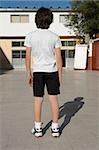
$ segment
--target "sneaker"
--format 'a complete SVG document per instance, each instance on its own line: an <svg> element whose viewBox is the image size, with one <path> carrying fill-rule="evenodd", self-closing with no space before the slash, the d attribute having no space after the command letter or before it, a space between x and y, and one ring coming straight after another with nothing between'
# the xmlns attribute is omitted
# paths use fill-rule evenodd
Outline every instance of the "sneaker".
<svg viewBox="0 0 99 150"><path fill-rule="evenodd" d="M43 136L42 129L43 128L37 128L33 127L31 131L31 133L35 135L35 137L42 137Z"/></svg>
<svg viewBox="0 0 99 150"><path fill-rule="evenodd" d="M59 137L60 136L60 132L59 127L58 128L54 128L52 129L51 127L51 133L53 137Z"/></svg>

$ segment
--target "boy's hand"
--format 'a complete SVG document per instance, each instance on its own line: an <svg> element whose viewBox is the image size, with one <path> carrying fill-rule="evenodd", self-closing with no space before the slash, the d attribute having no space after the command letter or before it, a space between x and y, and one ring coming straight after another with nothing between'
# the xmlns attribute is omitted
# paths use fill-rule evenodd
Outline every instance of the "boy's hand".
<svg viewBox="0 0 99 150"><path fill-rule="evenodd" d="M28 83L32 88L33 84L33 79L31 75L30 75L28 79Z"/></svg>

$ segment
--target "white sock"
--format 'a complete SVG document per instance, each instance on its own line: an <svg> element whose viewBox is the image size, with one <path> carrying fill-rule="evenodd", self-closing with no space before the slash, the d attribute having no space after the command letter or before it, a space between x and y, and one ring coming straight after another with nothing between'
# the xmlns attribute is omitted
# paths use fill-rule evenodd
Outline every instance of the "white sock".
<svg viewBox="0 0 99 150"><path fill-rule="evenodd" d="M52 122L52 129L55 129L59 127L58 124L59 123L56 123Z"/></svg>
<svg viewBox="0 0 99 150"><path fill-rule="evenodd" d="M37 129L41 128L42 123L40 122L35 122L35 128L39 128Z"/></svg>

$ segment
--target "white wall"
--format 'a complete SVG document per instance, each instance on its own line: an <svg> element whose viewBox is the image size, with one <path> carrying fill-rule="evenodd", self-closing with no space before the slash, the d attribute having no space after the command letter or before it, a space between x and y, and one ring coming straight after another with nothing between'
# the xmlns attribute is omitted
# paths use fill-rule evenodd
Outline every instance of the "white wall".
<svg viewBox="0 0 99 150"><path fill-rule="evenodd" d="M0 15L0 20L2 20L0 30L0 36L24 36L33 29L37 28L36 27L34 21L34 14L30 13L3 13L1 14ZM29 14L29 23L11 23L10 20L10 15L13 15L14 14L16 15L21 14L19 15L24 14Z"/></svg>
<svg viewBox="0 0 99 150"><path fill-rule="evenodd" d="M89 43L88 56L88 57L92 57L92 40L90 40Z"/></svg>
<svg viewBox="0 0 99 150"><path fill-rule="evenodd" d="M35 20L35 12L28 12L30 13L26 12L5 12L1 13L0 11L0 36L24 36L28 33L36 29ZM54 17L53 21L54 20L50 27L50 31L51 30L60 36L62 36L75 35L73 31L74 30L72 30L67 27L66 27L61 23L59 23L59 14L66 14L69 12L54 12L53 15L54 13ZM20 15L18 14L22 15L21 14L29 15L29 23L11 23L10 20L10 15Z"/></svg>

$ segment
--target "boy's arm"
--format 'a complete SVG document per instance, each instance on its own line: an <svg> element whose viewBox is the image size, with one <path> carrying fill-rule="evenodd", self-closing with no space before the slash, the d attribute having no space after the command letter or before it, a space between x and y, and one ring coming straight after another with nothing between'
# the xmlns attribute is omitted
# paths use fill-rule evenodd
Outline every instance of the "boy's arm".
<svg viewBox="0 0 99 150"><path fill-rule="evenodd" d="M31 86L32 84L32 78L31 65L31 47L26 47L26 57L25 61L26 69L28 78L28 82Z"/></svg>
<svg viewBox="0 0 99 150"><path fill-rule="evenodd" d="M62 82L62 63L61 50L60 48L55 48L56 60L57 67L58 71L59 79L60 85Z"/></svg>

